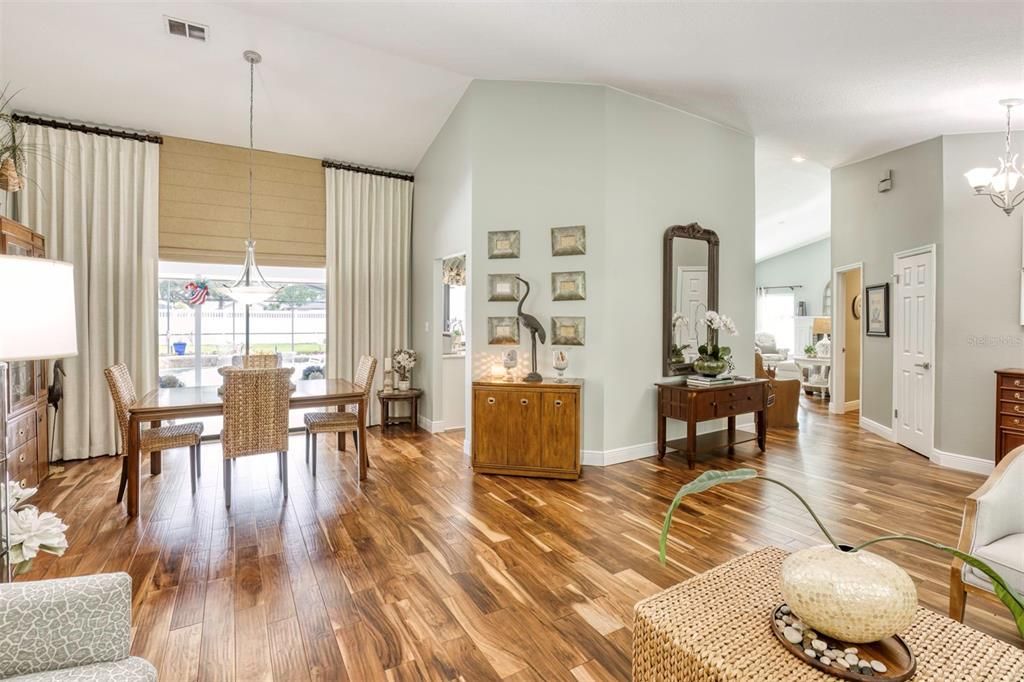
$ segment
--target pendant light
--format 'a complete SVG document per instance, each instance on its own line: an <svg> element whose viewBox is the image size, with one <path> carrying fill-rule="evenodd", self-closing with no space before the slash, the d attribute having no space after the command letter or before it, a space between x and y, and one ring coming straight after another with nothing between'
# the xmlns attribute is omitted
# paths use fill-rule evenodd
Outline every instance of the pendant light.
<svg viewBox="0 0 1024 682"><path fill-rule="evenodd" d="M976 168L967 172L965 176L977 196L986 196L1009 217L1013 210L1024 201L1024 189L1013 193L1023 174L1017 166L1017 154L1011 154L1011 115L1013 107L1024 105L1024 99L1003 99L998 103L1006 108L1005 157L998 159L1000 168Z"/></svg>
<svg viewBox="0 0 1024 682"><path fill-rule="evenodd" d="M275 295L279 289L269 284L261 272L256 262L255 251L255 243L252 236L253 194L253 166L254 144L253 126L254 76L255 65L262 61L261 55L254 51L244 51L243 56L250 68L249 129L249 169L248 236L242 274L236 282L224 288L226 294L234 300L247 306L264 303Z"/></svg>

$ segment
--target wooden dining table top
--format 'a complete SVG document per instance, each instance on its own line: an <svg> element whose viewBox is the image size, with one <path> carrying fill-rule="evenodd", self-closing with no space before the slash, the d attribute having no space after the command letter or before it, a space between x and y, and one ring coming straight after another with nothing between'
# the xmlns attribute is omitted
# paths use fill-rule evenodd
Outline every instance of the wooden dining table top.
<svg viewBox="0 0 1024 682"><path fill-rule="evenodd" d="M222 414L223 410L222 398L219 394L220 385L203 385L191 387L159 388L148 392L129 407L131 415L141 420L167 418L171 416L201 416ZM355 401L364 397L363 389L350 381L343 379L297 380L289 402L289 408L318 407Z"/></svg>

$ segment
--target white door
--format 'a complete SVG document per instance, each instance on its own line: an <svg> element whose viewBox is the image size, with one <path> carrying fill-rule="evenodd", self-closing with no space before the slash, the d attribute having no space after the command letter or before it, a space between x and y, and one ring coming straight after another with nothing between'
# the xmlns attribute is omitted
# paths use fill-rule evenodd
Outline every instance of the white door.
<svg viewBox="0 0 1024 682"><path fill-rule="evenodd" d="M677 311L686 317L689 321L689 328L680 328L679 333L681 337L679 345L690 344L689 350L695 353L698 346L697 334L704 313L707 309L708 293L708 275L706 266L679 266L677 274Z"/></svg>
<svg viewBox="0 0 1024 682"><path fill-rule="evenodd" d="M934 359L932 355L934 334L934 253L928 252L896 258L897 279L894 300L894 330L896 394L895 417L897 442L925 456L931 456L933 425L933 405Z"/></svg>

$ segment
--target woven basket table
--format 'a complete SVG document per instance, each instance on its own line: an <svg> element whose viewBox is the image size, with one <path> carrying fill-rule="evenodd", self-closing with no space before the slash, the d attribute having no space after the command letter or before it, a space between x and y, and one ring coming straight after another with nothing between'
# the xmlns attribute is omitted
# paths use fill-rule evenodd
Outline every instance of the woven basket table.
<svg viewBox="0 0 1024 682"><path fill-rule="evenodd" d="M635 608L633 639L633 682L777 681L781 682L826 681L837 679L804 663L784 648L770 630L769 615L772 608L783 601L778 583L782 561L789 553L772 546L734 559L638 603ZM927 609L919 608L911 626L902 635L917 657L917 671L912 680L923 682L984 681L1021 682L1024 678L1024 651Z"/></svg>

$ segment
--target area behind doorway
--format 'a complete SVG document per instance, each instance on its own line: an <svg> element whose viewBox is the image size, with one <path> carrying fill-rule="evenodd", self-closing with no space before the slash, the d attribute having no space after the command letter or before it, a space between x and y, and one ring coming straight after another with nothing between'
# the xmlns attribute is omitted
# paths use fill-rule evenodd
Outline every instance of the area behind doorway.
<svg viewBox="0 0 1024 682"><path fill-rule="evenodd" d="M856 263L836 268L834 272L834 291L837 308L834 312L833 349L835 360L833 372L833 399L830 405L831 412L840 414L853 411L859 411L861 395L861 361L863 337L862 313L863 309L863 295L862 264Z"/></svg>

